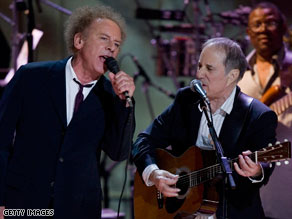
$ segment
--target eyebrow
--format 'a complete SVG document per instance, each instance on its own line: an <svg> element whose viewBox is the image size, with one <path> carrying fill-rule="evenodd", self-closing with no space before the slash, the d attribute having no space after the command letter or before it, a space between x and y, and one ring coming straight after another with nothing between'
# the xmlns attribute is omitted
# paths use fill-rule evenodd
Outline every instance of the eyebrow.
<svg viewBox="0 0 292 219"><path fill-rule="evenodd" d="M100 35L107 36L105 37L111 38L108 34L104 33L100 33ZM122 40L114 40L115 42L122 43Z"/></svg>
<svg viewBox="0 0 292 219"><path fill-rule="evenodd" d="M214 68L214 66L209 64L207 64L205 65L209 68Z"/></svg>

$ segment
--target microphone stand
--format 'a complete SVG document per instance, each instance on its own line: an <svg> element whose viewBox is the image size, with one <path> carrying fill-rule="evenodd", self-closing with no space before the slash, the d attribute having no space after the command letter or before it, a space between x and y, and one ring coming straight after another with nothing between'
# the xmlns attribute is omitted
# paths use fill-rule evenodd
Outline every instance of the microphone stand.
<svg viewBox="0 0 292 219"><path fill-rule="evenodd" d="M208 124L210 134L215 146L217 157L218 160L221 165L223 173L224 178L223 185L223 211L223 215L222 215L224 219L226 218L227 219L227 207L226 192L227 188L226 186L228 182L231 189L237 188L232 175L232 171L229 163L227 157L224 156L224 152L220 142L217 135L213 124L212 113L211 109L210 104L206 104L203 100L201 105L207 121L207 126ZM207 106L208 106L210 114L210 118L207 111L207 110Z"/></svg>
<svg viewBox="0 0 292 219"><path fill-rule="evenodd" d="M27 23L27 31L26 38L28 45L28 59L27 61L28 63L33 62L33 37L32 32L35 27L35 20L34 11L33 7L32 0L28 0L28 12L29 10L27 17L28 22Z"/></svg>
<svg viewBox="0 0 292 219"><path fill-rule="evenodd" d="M155 84L151 82L150 78L149 77L144 70L142 73L140 70L136 73L135 74L134 79L134 83L138 77L141 76L144 78L143 87L143 92L145 95L147 104L148 104L149 109L152 120L156 117L155 116L152 104L150 100L149 94L148 89L149 91L149 86L151 86L158 90L159 91L165 94L169 97L174 99L175 97L176 96L172 93L168 91L162 87Z"/></svg>

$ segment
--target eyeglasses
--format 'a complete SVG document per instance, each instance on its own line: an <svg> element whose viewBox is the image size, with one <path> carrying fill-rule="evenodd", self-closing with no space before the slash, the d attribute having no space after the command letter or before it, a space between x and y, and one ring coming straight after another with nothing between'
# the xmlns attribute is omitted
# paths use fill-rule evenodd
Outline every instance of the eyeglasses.
<svg viewBox="0 0 292 219"><path fill-rule="evenodd" d="M254 23L249 25L249 28L254 32L259 32L261 29L264 23L266 29L267 28L269 31L273 31L276 30L279 25L279 22L272 20L271 21L259 22Z"/></svg>

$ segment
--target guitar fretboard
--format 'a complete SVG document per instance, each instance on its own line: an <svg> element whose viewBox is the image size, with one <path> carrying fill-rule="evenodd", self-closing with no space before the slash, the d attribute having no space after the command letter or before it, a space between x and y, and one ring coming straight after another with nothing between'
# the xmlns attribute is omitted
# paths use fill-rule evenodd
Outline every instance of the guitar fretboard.
<svg viewBox="0 0 292 219"><path fill-rule="evenodd" d="M192 188L190 187L194 187L202 183L204 183L214 178L220 173L222 173L222 168L221 164L215 164L215 165L204 168L197 171L192 172L179 177L179 179L176 185L176 187L181 188L186 186ZM237 159L239 158L235 158L231 160L230 159L229 163L231 167L232 171L233 169L233 163L239 160ZM256 155L256 153L253 153L248 156L254 161L255 161Z"/></svg>
<svg viewBox="0 0 292 219"><path fill-rule="evenodd" d="M292 92L289 93L274 103L270 105L270 108L278 115L279 115L285 111L290 107L292 106Z"/></svg>

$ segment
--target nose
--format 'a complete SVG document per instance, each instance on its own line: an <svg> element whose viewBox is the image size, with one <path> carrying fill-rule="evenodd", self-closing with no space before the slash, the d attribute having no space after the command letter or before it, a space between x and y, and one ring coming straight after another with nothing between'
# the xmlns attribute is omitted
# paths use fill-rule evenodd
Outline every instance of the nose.
<svg viewBox="0 0 292 219"><path fill-rule="evenodd" d="M115 46L114 42L109 41L107 45L107 50L110 50L108 51L114 52L115 50Z"/></svg>
<svg viewBox="0 0 292 219"><path fill-rule="evenodd" d="M204 70L201 68L197 70L196 74L196 78L200 80L201 79L204 77Z"/></svg>

